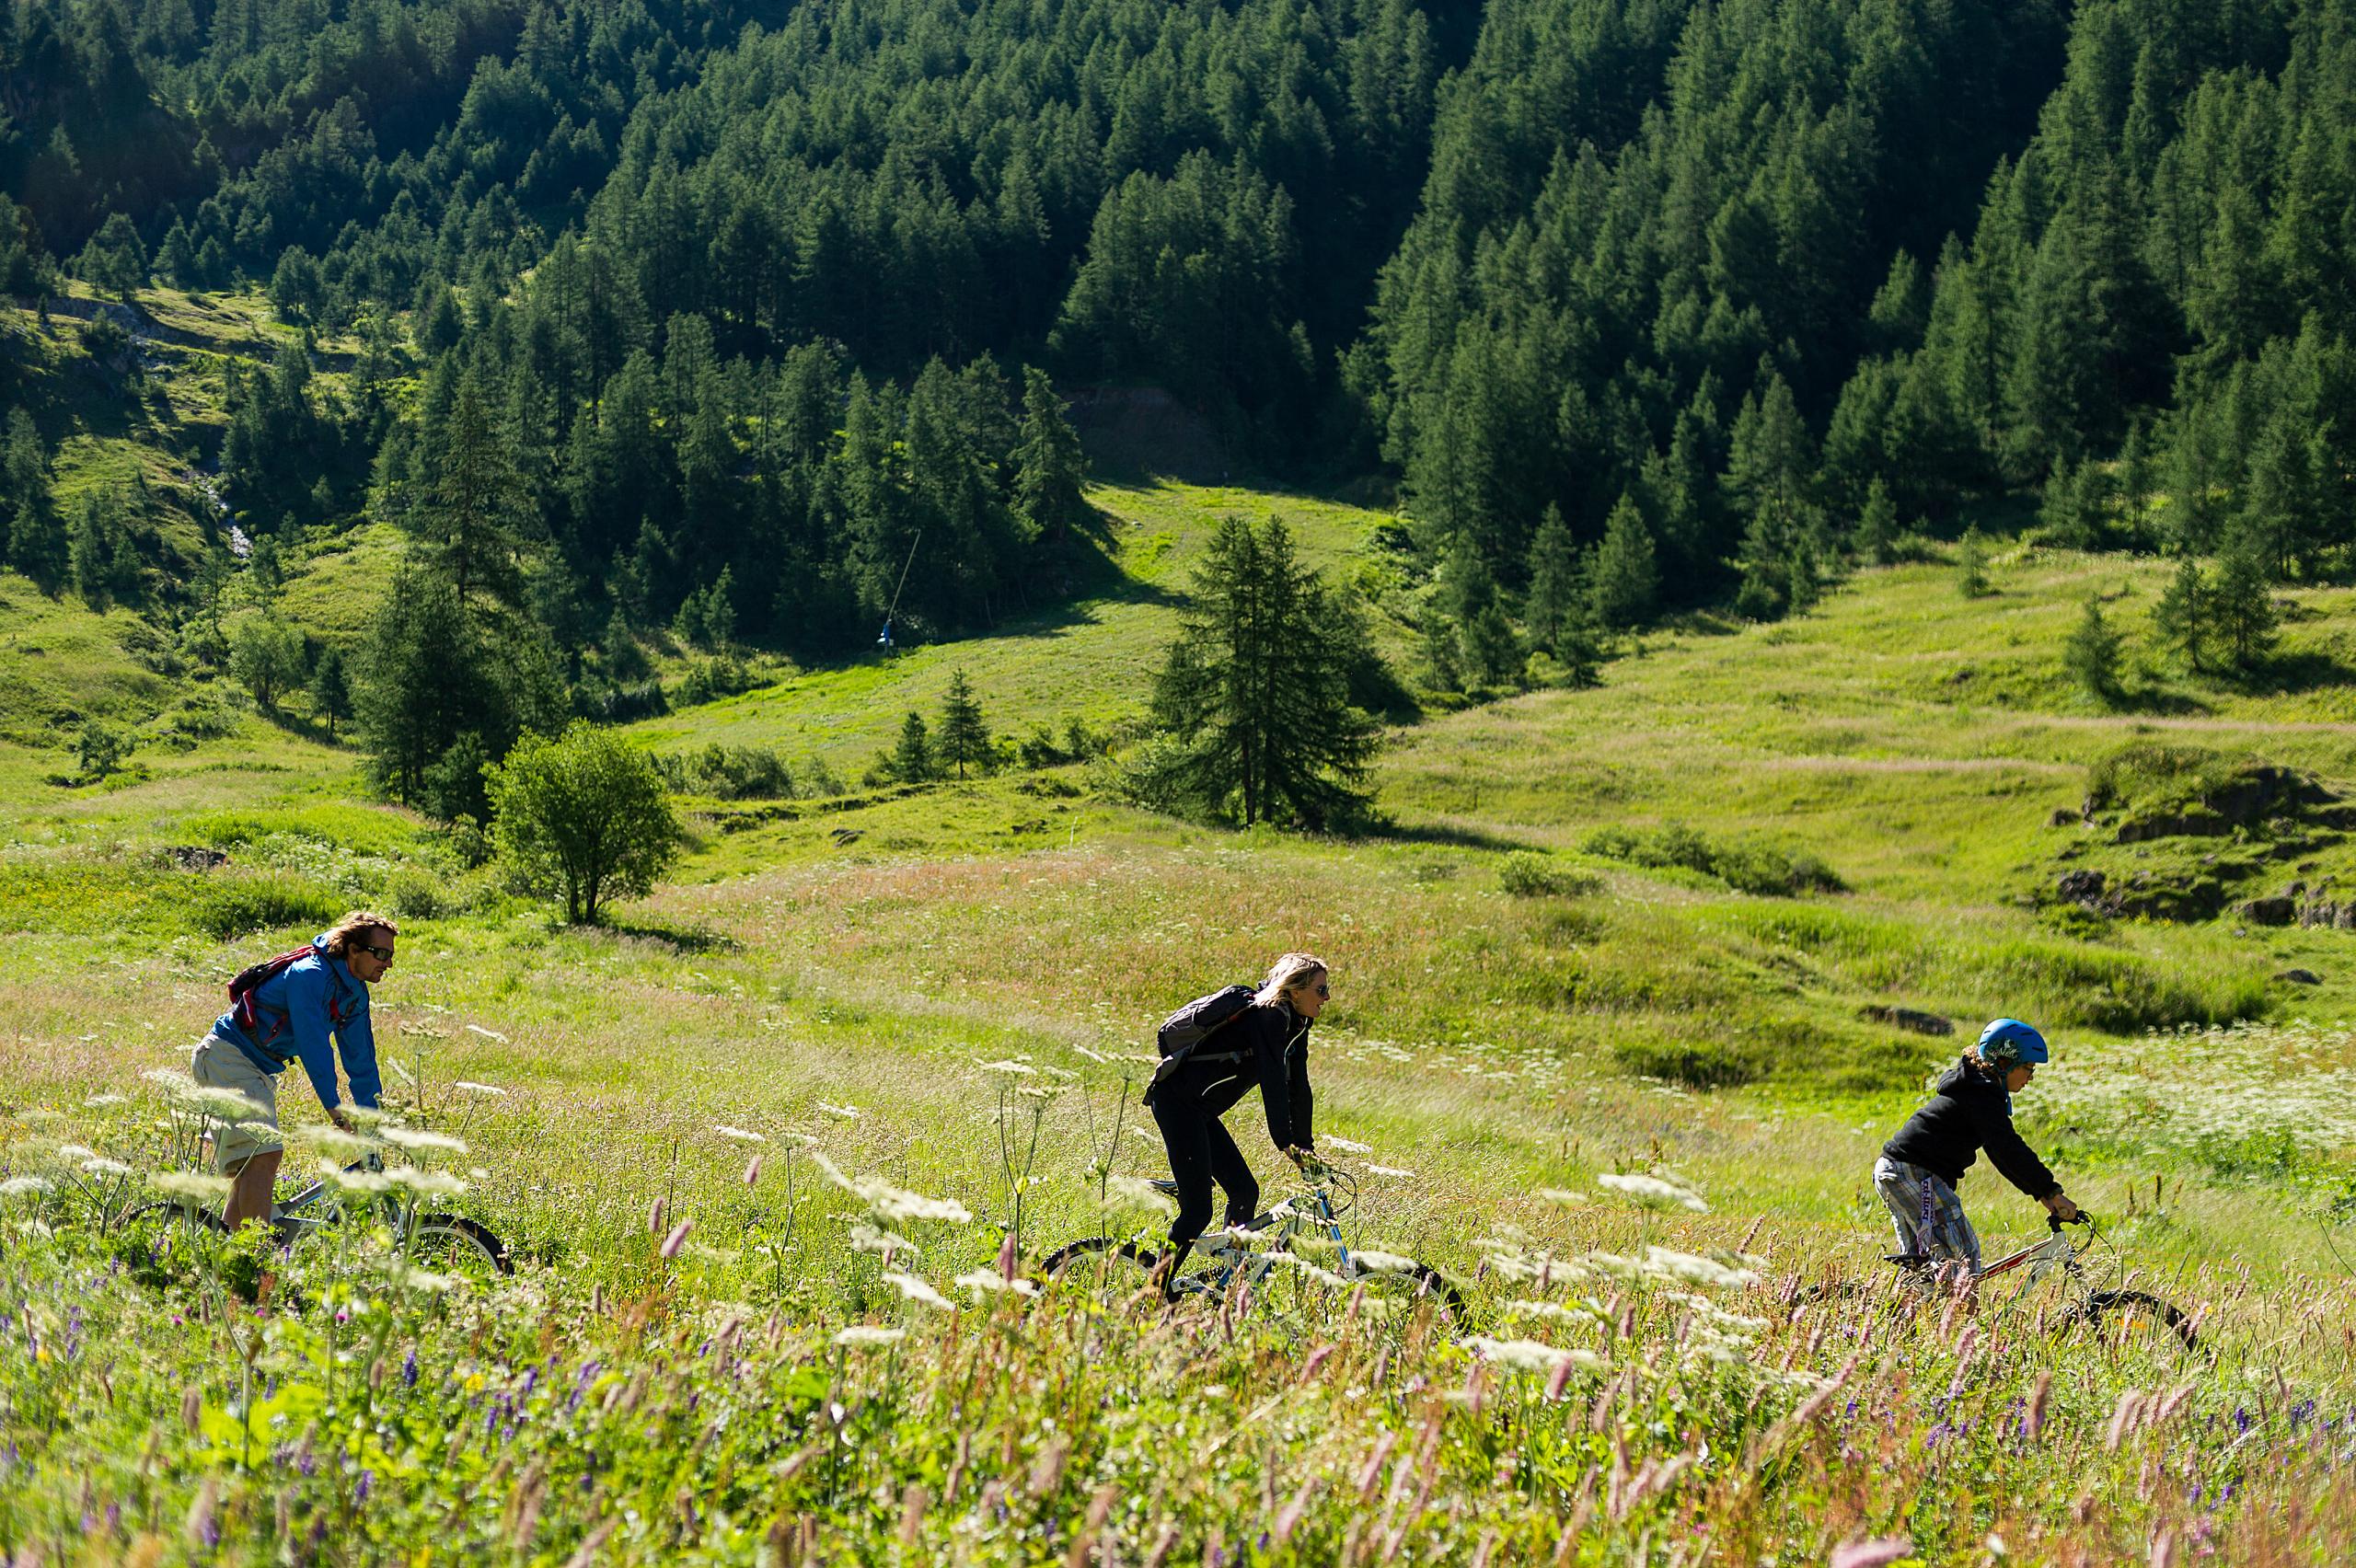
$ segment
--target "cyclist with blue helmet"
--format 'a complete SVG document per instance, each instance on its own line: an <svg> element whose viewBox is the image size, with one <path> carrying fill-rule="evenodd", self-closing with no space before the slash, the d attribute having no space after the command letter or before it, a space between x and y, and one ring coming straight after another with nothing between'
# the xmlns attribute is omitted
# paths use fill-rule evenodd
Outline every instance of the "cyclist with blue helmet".
<svg viewBox="0 0 2356 1568"><path fill-rule="evenodd" d="M2080 1212L2042 1161L2027 1145L2013 1125L2011 1096L2026 1086L2050 1054L2039 1032L2015 1019L1991 1021L1975 1044L1939 1079L1933 1096L1884 1147L1873 1170L1876 1188L1894 1219L1900 1249L1907 1254L1963 1261L1976 1275L1981 1269L1981 1245L1955 1189L1982 1150L1997 1170L2061 1221L2075 1221Z"/></svg>

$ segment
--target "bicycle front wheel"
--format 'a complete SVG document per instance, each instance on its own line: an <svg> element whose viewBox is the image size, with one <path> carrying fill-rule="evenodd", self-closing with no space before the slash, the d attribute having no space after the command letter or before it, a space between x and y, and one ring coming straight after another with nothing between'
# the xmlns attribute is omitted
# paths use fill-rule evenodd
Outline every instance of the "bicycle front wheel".
<svg viewBox="0 0 2356 1568"><path fill-rule="evenodd" d="M1388 1301L1405 1310L1428 1301L1435 1309L1461 1318L1466 1306L1461 1290L1438 1269L1418 1262L1404 1270L1358 1269L1354 1282L1365 1291L1369 1299Z"/></svg>
<svg viewBox="0 0 2356 1568"><path fill-rule="evenodd" d="M420 1217L410 1239L409 1254L411 1262L423 1269L483 1285L513 1272L513 1265L502 1240L486 1227L464 1216L433 1215Z"/></svg>
<svg viewBox="0 0 2356 1568"><path fill-rule="evenodd" d="M2107 1342L2125 1347L2147 1346L2197 1348L2197 1331L2190 1318L2173 1305L2150 1294L2135 1291L2095 1291L2073 1315L2073 1321L2088 1326Z"/></svg>

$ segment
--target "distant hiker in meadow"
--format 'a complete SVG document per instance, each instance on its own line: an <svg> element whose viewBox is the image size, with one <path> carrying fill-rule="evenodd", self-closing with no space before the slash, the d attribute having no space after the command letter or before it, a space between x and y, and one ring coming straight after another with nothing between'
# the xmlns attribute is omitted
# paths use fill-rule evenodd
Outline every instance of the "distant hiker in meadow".
<svg viewBox="0 0 2356 1568"><path fill-rule="evenodd" d="M1938 1081L1934 1095L1885 1146L1874 1168L1875 1186L1894 1220L1900 1250L1909 1255L1962 1261L1975 1276L1982 1270L1981 1245L1955 1188L1983 1148L1996 1170L2061 1222L2074 1222L2080 1212L2050 1171L2013 1128L2011 1096L2025 1088L2050 1053L2039 1032L2015 1019L1991 1021L1975 1044Z"/></svg>
<svg viewBox="0 0 2356 1568"><path fill-rule="evenodd" d="M1322 959L1292 951L1276 959L1260 987L1230 986L1191 1003L1162 1024L1158 1040L1162 1058L1145 1097L1161 1133L1178 1190L1179 1210L1169 1233L1171 1247L1156 1272L1165 1289L1195 1240L1209 1227L1215 1184L1228 1194L1227 1223L1244 1224L1257 1215L1259 1184L1220 1118L1255 1086L1260 1089L1272 1142L1298 1166L1313 1160L1312 1097L1306 1066L1309 1029L1330 998L1329 973Z"/></svg>
<svg viewBox="0 0 2356 1568"><path fill-rule="evenodd" d="M374 1110L381 1089L369 1009L369 986L383 979L394 962L397 928L390 919L370 911L353 911L304 947L249 966L229 983L230 1006L193 1052L190 1070L199 1085L238 1092L258 1107L242 1124L220 1127L214 1135L215 1164L235 1182L222 1217L231 1232L250 1219L268 1220L283 1151L277 1112L276 1079L297 1060L302 1064L329 1119L348 1132L354 1122L339 1099L336 1066L339 1051L355 1104Z"/></svg>

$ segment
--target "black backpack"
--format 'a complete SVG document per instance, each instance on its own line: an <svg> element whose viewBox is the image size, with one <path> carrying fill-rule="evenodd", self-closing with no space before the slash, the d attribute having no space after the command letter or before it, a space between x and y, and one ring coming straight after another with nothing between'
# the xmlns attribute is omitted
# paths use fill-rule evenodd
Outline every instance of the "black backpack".
<svg viewBox="0 0 2356 1568"><path fill-rule="evenodd" d="M1200 1050L1206 1040L1249 1010L1256 993L1252 986L1231 986L1187 1003L1163 1021L1157 1031L1157 1043L1161 1060L1143 1097L1149 1105L1154 1091L1189 1061L1228 1061L1243 1059L1249 1051L1207 1054Z"/></svg>

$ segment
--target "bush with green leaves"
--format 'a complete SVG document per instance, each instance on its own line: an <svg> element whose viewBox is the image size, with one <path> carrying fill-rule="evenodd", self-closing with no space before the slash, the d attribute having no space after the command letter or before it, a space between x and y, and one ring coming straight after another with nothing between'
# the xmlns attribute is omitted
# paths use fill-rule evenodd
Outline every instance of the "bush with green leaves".
<svg viewBox="0 0 2356 1568"><path fill-rule="evenodd" d="M1581 897L1598 891L1601 880L1592 873L1563 865L1552 856L1532 851L1517 851L1508 855L1499 870L1499 881L1503 891L1515 897Z"/></svg>
<svg viewBox="0 0 2356 1568"><path fill-rule="evenodd" d="M676 859L684 836L659 771L648 755L610 732L576 721L560 737L528 734L487 776L499 854L523 886L539 896L560 898L571 924L595 924L614 899L645 895Z"/></svg>
<svg viewBox="0 0 2356 1568"><path fill-rule="evenodd" d="M1585 852L1654 869L1683 869L1713 876L1741 892L1768 896L1792 896L1807 892L1841 892L1845 885L1830 865L1811 852L1787 849L1754 841L1716 840L1683 824L1672 823L1650 829L1607 827L1591 832L1580 846Z"/></svg>
<svg viewBox="0 0 2356 1568"><path fill-rule="evenodd" d="M323 928L341 914L349 903L341 894L306 877L279 870L252 875L224 875L212 880L193 906L195 922L202 931L225 940L255 931L296 928Z"/></svg>

